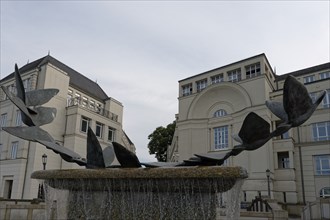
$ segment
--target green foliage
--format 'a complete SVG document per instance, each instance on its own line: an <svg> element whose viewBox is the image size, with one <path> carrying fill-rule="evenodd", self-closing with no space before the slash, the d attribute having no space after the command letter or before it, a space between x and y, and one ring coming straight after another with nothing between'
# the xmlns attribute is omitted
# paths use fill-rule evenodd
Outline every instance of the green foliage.
<svg viewBox="0 0 330 220"><path fill-rule="evenodd" d="M167 161L166 160L167 154L167 147L171 144L173 137L175 129L176 124L175 121L172 123L167 125L166 128L162 126L156 128L153 132L153 133L148 136L149 141L148 146L150 155L151 154L155 154L158 161L163 162Z"/></svg>

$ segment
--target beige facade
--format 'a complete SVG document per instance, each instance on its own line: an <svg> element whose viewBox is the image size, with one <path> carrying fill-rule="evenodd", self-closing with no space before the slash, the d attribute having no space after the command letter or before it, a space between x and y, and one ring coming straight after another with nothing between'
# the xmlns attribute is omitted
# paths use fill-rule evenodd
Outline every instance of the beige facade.
<svg viewBox="0 0 330 220"><path fill-rule="evenodd" d="M97 84L49 55L28 64L20 68L22 78L26 91L48 88L55 88L59 89L59 93L47 103L43 106L57 107L57 114L55 119L52 123L42 126L57 142L86 158L86 151L87 123L92 128L103 148L107 146L113 141L120 143L130 150L135 152L135 147L123 130L123 106L119 101L107 96L105 92ZM31 199L37 197L38 185L38 181L30 178L32 172L43 169L41 158L43 154L48 155L46 169L60 169L83 168L75 164L66 162L57 154L38 143L26 141L11 135L1 129L0 134L0 197L16 199ZM6 97L1 89L0 98L0 119L1 127L18 126L23 126L18 109ZM1 85L5 86L14 92L15 90L13 73L0 81Z"/></svg>
<svg viewBox="0 0 330 220"><path fill-rule="evenodd" d="M237 143L231 138L231 134L238 134L245 116L250 112L255 112L270 124L273 131L279 122L278 118L269 111L265 104L266 100L282 100L283 86L286 74L279 76L274 73L264 53L222 67L199 74L179 81L179 111L177 115L177 125L172 144L168 150L168 161L182 161L190 158L196 153L229 152ZM235 157L231 157L225 162L225 166L241 166L247 169L249 177L244 183L241 195L241 201L251 201L256 195L268 196L268 183L265 169L270 169L271 173L270 180L270 187L271 197L289 206L315 200L324 191L330 194L330 165L330 63L324 64L290 73L305 85L313 98L322 90L327 90L327 95L311 118L300 127L292 129L281 137L277 137L269 141L262 147L254 151L245 151Z"/></svg>

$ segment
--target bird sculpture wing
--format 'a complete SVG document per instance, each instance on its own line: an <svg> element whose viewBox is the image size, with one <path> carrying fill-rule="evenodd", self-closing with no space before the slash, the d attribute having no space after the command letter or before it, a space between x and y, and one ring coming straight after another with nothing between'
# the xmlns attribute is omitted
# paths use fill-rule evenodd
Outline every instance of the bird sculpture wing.
<svg viewBox="0 0 330 220"><path fill-rule="evenodd" d="M286 122L288 121L288 116L285 110L282 102L270 101L266 101L266 105L271 112L283 121Z"/></svg>
<svg viewBox="0 0 330 220"><path fill-rule="evenodd" d="M260 140L269 138L270 132L270 124L267 122L262 118L253 112L252 112L248 114L244 120L241 128L238 135L240 137L244 144L252 144L255 142Z"/></svg>
<svg viewBox="0 0 330 220"><path fill-rule="evenodd" d="M288 122L291 123L298 119L301 115L303 115L312 108L313 103L311 98L305 86L302 84L296 79L293 76L289 75L286 79L284 84L283 99L283 103L286 114L287 112L288 118Z"/></svg>
<svg viewBox="0 0 330 220"><path fill-rule="evenodd" d="M119 162L123 168L128 168L141 167L141 164L139 160L135 154L127 149L123 146L116 142L112 142L114 149L116 157Z"/></svg>
<svg viewBox="0 0 330 220"><path fill-rule="evenodd" d="M25 93L26 101L25 99L26 106L36 106L41 105L46 103L52 98L56 95L58 94L59 90L57 89L41 89L39 90L35 90L29 91Z"/></svg>
<svg viewBox="0 0 330 220"><path fill-rule="evenodd" d="M98 141L96 136L90 127L88 127L87 138L87 163L86 167L89 168L105 168L105 165L103 156L103 152L101 146Z"/></svg>

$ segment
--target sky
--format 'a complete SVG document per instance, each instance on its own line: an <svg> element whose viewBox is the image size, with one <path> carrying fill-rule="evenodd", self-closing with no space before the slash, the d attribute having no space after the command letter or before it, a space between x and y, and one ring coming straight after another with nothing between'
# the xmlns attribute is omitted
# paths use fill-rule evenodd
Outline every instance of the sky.
<svg viewBox="0 0 330 220"><path fill-rule="evenodd" d="M157 161L148 151L148 137L156 128L173 122L178 111L178 81L185 78L253 56L265 53L270 63L278 75L329 62L330 1L104 1L16 1L0 0L0 78L3 78L14 71L14 64L24 65L49 54L99 84L108 95L120 101L124 105L123 128L135 145L138 158L143 162Z"/></svg>

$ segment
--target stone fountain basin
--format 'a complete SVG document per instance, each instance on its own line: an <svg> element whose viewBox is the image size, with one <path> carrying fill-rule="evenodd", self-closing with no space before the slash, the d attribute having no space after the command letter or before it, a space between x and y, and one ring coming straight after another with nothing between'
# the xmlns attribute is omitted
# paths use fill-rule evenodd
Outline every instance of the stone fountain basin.
<svg viewBox="0 0 330 220"><path fill-rule="evenodd" d="M245 169L241 167L200 166L194 167L181 167L141 168L119 168L97 169L76 169L56 170L36 171L32 173L31 178L44 180L50 186L58 189L81 190L103 191L105 187L110 188L114 191L141 191L141 184L147 185L150 191L168 191L172 192L181 191L183 187L187 186L190 190L202 192L204 191L211 192L225 192L232 188L237 180L247 178L247 173ZM173 184L179 182L182 184ZM85 183L88 179L88 184Z"/></svg>

